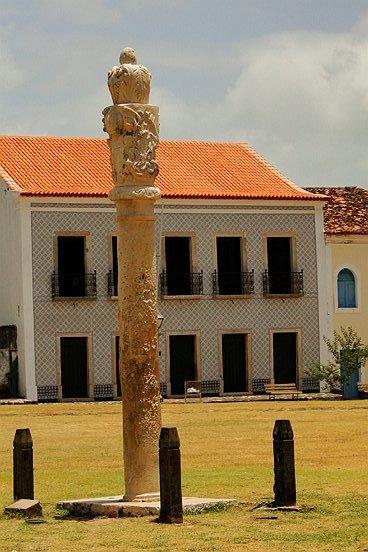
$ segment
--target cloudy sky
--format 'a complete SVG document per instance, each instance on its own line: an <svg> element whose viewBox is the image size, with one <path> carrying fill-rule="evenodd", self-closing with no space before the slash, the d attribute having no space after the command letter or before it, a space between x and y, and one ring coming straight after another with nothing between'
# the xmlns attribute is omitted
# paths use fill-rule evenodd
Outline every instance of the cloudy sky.
<svg viewBox="0 0 368 552"><path fill-rule="evenodd" d="M141 62L148 66L153 76L151 100L161 107L161 138L247 142L299 185L356 185L368 187L368 0L0 0L0 132L7 134L37 134L102 136L101 111L110 101L106 85L106 72L117 60L120 51L125 45L134 47Z"/></svg>

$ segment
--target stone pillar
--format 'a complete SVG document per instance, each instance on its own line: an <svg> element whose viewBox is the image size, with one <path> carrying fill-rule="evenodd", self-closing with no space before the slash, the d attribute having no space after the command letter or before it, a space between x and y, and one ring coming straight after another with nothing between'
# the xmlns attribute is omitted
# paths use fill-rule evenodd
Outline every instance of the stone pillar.
<svg viewBox="0 0 368 552"><path fill-rule="evenodd" d="M154 155L158 142L158 108L148 104L151 75L146 68L137 64L134 51L127 47L120 56L121 65L113 68L108 74L108 83L114 104L104 110L104 128L109 134L109 143L114 187L108 196L116 203L118 240L118 310L120 345L120 374L122 387L125 500L134 500L140 495L159 493L158 444L161 424L160 401L160 384L157 349L157 281L155 261L155 228L154 203L160 196L159 189L153 185L159 169Z"/></svg>
<svg viewBox="0 0 368 552"><path fill-rule="evenodd" d="M33 460L33 443L30 431L27 427L26 429L17 429L15 435L13 442L13 496L15 501L22 499L34 500L34 483Z"/></svg>
<svg viewBox="0 0 368 552"><path fill-rule="evenodd" d="M180 442L177 427L162 427L160 436L159 447L160 479L160 512L159 521L163 523L183 523L183 514L181 476Z"/></svg>
<svg viewBox="0 0 368 552"><path fill-rule="evenodd" d="M293 506L296 502L296 486L295 469L293 432L291 424L289 420L276 420L274 425L273 436L274 468L274 482L275 506Z"/></svg>

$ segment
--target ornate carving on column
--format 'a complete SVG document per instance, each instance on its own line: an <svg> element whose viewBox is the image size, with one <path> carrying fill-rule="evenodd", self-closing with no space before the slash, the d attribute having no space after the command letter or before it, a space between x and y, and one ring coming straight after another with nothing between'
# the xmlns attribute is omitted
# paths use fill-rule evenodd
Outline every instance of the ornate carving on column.
<svg viewBox="0 0 368 552"><path fill-rule="evenodd" d="M127 47L120 56L120 66L115 67L108 73L108 84L114 104L103 111L104 130L110 135L108 140L114 185L109 195L110 199L116 203L117 211L118 255L119 276L118 281L118 310L120 345L120 372L123 402L123 420L125 500L133 500L141 495L159 492L158 455L158 442L161 423L160 406L160 385L157 352L157 299L155 258L154 203L160 196L160 191L154 184L158 171L156 159L156 149L159 141L158 108L148 104L151 76L146 68L138 64L133 50Z"/></svg>
<svg viewBox="0 0 368 552"><path fill-rule="evenodd" d="M121 52L119 60L120 65L112 68L108 74L108 85L114 105L121 104L131 103L148 104L149 102L151 75L146 67L137 63L137 59L133 48L126 48Z"/></svg>
<svg viewBox="0 0 368 552"><path fill-rule="evenodd" d="M115 202L118 198L141 197L158 198L160 194L159 190L153 184L159 170L156 158L156 150L159 140L158 108L148 104L150 91L151 76L147 68L142 65L137 64L135 53L131 48L125 48L120 57L121 66L114 66L108 74L108 84L114 105L104 109L103 114L104 129L109 135L109 141L113 181L114 179L115 187L109 197ZM132 183L139 185L139 189L131 189Z"/></svg>

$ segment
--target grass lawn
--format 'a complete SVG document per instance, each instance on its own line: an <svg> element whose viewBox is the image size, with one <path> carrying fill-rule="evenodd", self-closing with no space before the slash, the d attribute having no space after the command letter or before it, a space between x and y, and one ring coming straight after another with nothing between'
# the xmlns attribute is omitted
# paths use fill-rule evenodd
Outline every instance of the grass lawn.
<svg viewBox="0 0 368 552"><path fill-rule="evenodd" d="M121 454L121 407L119 403L73 404L60 404L0 407L0 513L12 500L12 441L16 427L30 427L34 441L36 498L42 501L47 524L31 525L20 519L7 519L0 514L0 551L128 551L132 550L185 551L234 551L239 550L266 551L362 551L368 548L368 401L302 402L280 402L163 404L163 424L177 426L181 438L183 495L237 498L244 504L226 511L186 516L183 526L157 525L151 518L131 519L104 519L78 521L55 518L55 503L61 499L118 494L123 490ZM298 502L305 507L303 512L277 513L277 519L260 519L275 514L252 511L251 505L272 499L273 471L272 431L275 418L290 418L295 436Z"/></svg>

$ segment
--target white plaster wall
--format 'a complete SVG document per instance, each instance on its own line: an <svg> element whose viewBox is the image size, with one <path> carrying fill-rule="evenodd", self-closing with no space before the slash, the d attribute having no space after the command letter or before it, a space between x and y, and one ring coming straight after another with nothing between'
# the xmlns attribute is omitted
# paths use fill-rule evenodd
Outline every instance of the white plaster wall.
<svg viewBox="0 0 368 552"><path fill-rule="evenodd" d="M4 182L0 180L0 325L9 325L13 324L17 326L17 341L19 365L19 392L21 396L34 400L36 396L34 357L32 268L31 221L27 198L21 198L18 193L10 191Z"/></svg>
<svg viewBox="0 0 368 552"><path fill-rule="evenodd" d="M19 386L20 394L28 399L37 400L37 392L35 376L34 312L33 307L33 286L32 265L33 261L32 250L32 232L31 213L28 198L21 198L20 203L20 223L21 245L21 295L22 299L19 314L21 319L18 330L18 347L19 369Z"/></svg>
<svg viewBox="0 0 368 552"><path fill-rule="evenodd" d="M330 287L333 295L331 311L334 331L340 332L341 327L353 327L362 339L363 343L368 344L368 240L366 236L339 237L332 241L330 239L327 245L330 255L331 260L330 275ZM355 274L356 280L357 308L347 309L338 308L337 301L337 275L342 268L347 268ZM365 383L368 383L368 361L361 371L360 380Z"/></svg>
<svg viewBox="0 0 368 552"><path fill-rule="evenodd" d="M18 305L20 304L21 290L21 258L20 254L21 248L19 211L17 205L18 194L9 191L3 181L0 180L0 325L5 325L18 324Z"/></svg>

